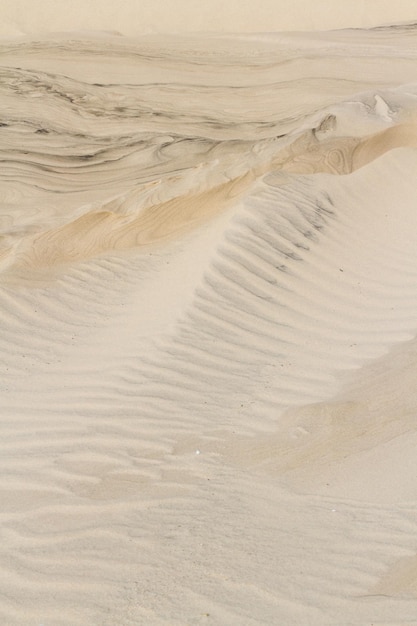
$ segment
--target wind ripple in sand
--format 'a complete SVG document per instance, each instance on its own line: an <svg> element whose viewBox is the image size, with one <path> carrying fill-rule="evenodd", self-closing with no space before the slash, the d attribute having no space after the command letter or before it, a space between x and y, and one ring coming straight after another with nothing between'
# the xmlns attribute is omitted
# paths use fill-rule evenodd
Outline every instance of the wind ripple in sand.
<svg viewBox="0 0 417 626"><path fill-rule="evenodd" d="M1 247L2 480L1 621L6 624L267 624L404 623L415 618L416 491L414 481L417 267L415 188L417 173L415 106L416 30L399 28L395 31L212 39L51 38L2 44L0 100L2 242Z"/></svg>

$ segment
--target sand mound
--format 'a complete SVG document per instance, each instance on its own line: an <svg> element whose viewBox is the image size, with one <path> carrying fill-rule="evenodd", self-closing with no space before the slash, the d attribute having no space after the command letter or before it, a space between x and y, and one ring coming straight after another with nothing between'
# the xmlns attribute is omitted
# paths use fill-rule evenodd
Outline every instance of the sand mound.
<svg viewBox="0 0 417 626"><path fill-rule="evenodd" d="M416 579L415 451L417 298L416 193L417 167L416 28L309 35L123 39L115 36L54 36L3 43L0 87L1 189L0 301L3 318L0 338L1 402L2 601L0 622L8 625L163 624L410 624L417 614Z"/></svg>

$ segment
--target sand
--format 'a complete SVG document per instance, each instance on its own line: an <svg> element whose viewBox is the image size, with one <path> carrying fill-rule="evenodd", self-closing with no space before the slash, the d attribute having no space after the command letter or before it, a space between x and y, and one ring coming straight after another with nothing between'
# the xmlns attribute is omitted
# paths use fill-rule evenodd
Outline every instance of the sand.
<svg viewBox="0 0 417 626"><path fill-rule="evenodd" d="M326 30L340 28L370 28L375 26L414 21L417 17L415 0L348 0L275 0L257 0L256 5L250 0L208 0L201 2L189 0L120 0L117 4L102 0L71 0L71 4L64 0L0 0L1 15L0 36L35 34L50 32L88 31L93 32L99 30L126 35L157 33L223 32L228 33Z"/></svg>
<svg viewBox="0 0 417 626"><path fill-rule="evenodd" d="M122 34L90 32L89 14L68 9L70 35L48 3L37 3L52 17L40 26L41 13L17 15L19 2L6 6L0 68L0 312L0 446L1 582L0 623L8 626L163 625L391 626L417 623L417 242L417 27L400 25L337 31L285 33L245 34L237 23L240 33L144 35L115 23ZM371 1L356 17L364 28L393 18ZM317 27L295 2L293 18L282 29L311 31ZM109 4L94 27L108 29ZM344 8L330 13L343 23Z"/></svg>

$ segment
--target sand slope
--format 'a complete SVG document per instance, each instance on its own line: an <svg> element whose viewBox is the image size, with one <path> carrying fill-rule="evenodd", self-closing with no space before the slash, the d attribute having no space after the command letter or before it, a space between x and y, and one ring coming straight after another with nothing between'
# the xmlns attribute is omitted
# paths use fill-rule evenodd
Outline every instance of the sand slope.
<svg viewBox="0 0 417 626"><path fill-rule="evenodd" d="M8 625L265 624L348 625L417 623L416 415L417 251L416 181L417 177L417 29L397 29L301 35L124 39L110 36L58 36L3 42L0 73L1 201L0 295L1 439L1 622Z"/></svg>

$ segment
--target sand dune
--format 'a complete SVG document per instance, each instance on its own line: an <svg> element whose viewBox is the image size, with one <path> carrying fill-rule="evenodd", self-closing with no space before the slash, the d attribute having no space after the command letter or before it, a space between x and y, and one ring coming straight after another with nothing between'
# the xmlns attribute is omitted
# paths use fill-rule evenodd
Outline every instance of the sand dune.
<svg viewBox="0 0 417 626"><path fill-rule="evenodd" d="M297 34L126 38L102 34L52 35L1 42L0 93L0 194L1 228L0 257L1 477L0 622L8 625L267 624L345 625L417 623L416 441L417 231L417 28L402 28Z"/></svg>

